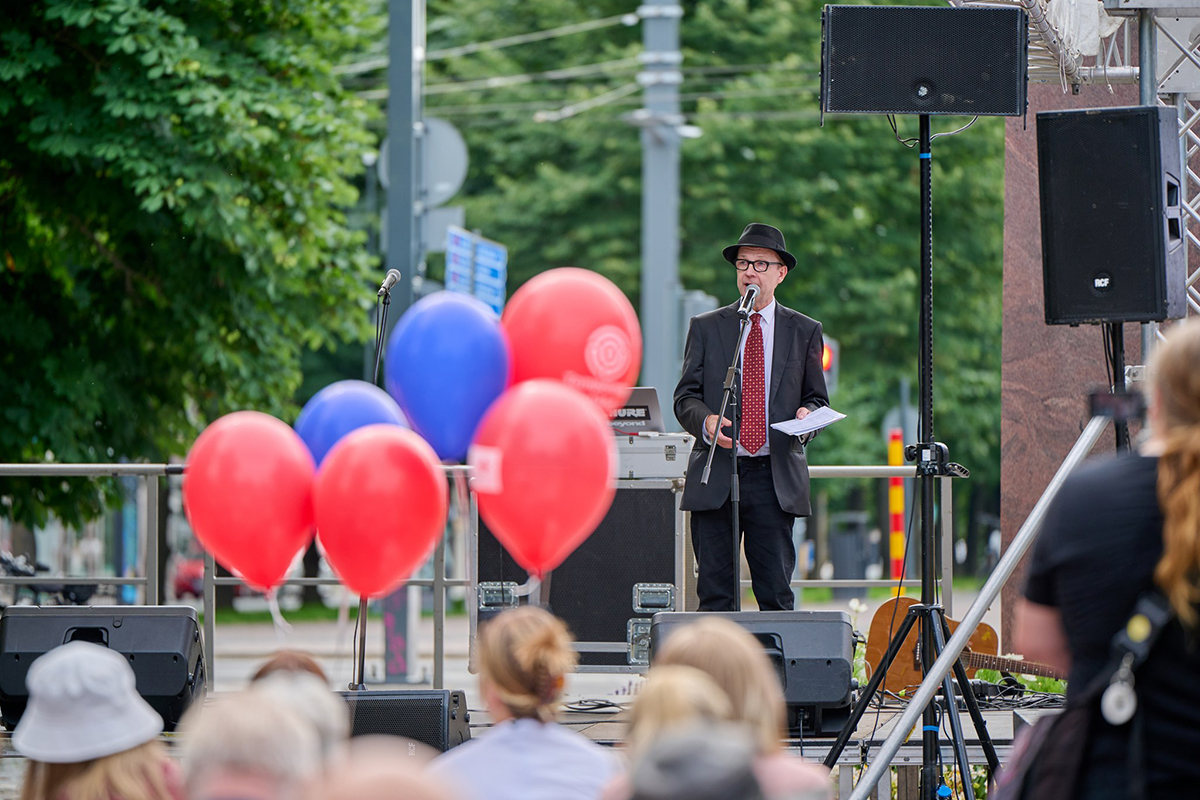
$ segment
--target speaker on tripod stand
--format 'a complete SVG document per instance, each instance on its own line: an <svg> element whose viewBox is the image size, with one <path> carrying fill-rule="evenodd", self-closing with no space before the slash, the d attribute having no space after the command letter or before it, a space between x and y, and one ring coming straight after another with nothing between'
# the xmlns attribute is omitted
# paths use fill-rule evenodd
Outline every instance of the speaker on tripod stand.
<svg viewBox="0 0 1200 800"><path fill-rule="evenodd" d="M933 260L931 115L1021 115L1026 111L1027 17L1021 8L961 8L830 5L823 12L821 112L918 115L917 153L920 167L921 268L919 338L919 441L906 447L918 475L922 564L921 603L913 605L898 624L899 628L824 762L828 766L835 764L874 697L909 631L917 624L922 652L942 660L950 634L936 591L935 482L951 476L966 476L966 470L950 461L947 446L935 440L933 421ZM918 692L920 702L907 709L853 795L862 798L864 786L876 785L900 744L899 734L910 729L917 714L922 714L922 784L928 797L942 782L939 740L941 723L928 684L936 670L933 657L923 662L924 683ZM949 676L943 670L937 686L946 696L952 743L966 798L973 800L968 756ZM955 659L952 666L992 773L1000 764L960 659ZM947 134L965 131L969 124Z"/></svg>

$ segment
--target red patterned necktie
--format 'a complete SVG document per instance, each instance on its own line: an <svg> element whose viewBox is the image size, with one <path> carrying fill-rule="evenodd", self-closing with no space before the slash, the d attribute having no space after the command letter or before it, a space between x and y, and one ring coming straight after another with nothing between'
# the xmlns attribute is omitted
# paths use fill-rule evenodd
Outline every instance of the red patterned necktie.
<svg viewBox="0 0 1200 800"><path fill-rule="evenodd" d="M751 315L752 326L744 348L743 359L742 392L742 407L740 437L740 442L747 452L753 455L761 449L766 440L764 353L763 335L761 325L761 314L755 313Z"/></svg>

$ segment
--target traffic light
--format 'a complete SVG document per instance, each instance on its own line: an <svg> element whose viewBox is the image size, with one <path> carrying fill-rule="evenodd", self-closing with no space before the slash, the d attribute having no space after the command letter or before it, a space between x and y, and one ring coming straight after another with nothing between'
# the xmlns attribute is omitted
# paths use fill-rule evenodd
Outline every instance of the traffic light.
<svg viewBox="0 0 1200 800"><path fill-rule="evenodd" d="M836 390L838 373L839 351L839 342L825 335L824 340L822 358L822 367L827 391L831 396Z"/></svg>

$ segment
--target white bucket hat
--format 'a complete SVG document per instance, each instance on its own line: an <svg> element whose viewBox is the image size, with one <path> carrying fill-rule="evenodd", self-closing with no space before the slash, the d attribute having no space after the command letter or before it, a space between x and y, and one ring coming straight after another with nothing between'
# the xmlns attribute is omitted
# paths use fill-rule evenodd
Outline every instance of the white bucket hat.
<svg viewBox="0 0 1200 800"><path fill-rule="evenodd" d="M163 731L163 718L137 693L135 674L124 657L108 648L84 642L71 642L47 652L31 665L26 680L29 702L12 736L12 745L22 755L33 760L49 763L77 763L126 751L154 739Z"/></svg>

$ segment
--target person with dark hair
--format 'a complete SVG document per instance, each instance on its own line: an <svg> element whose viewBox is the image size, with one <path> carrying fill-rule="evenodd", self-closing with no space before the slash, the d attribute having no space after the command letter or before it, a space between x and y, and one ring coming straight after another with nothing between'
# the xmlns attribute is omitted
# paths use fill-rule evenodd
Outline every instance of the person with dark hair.
<svg viewBox="0 0 1200 800"><path fill-rule="evenodd" d="M466 800L594 800L620 767L615 753L554 722L566 675L578 660L565 624L540 607L526 606L501 613L482 628L479 638L480 688L494 726L483 735L446 752L430 763L431 772L458 787Z"/></svg>
<svg viewBox="0 0 1200 800"><path fill-rule="evenodd" d="M674 394L674 414L683 428L697 438L689 460L681 508L691 512L691 537L699 572L697 582L700 610L733 611L738 597L740 557L734 545L731 492L733 470L728 449L737 446L740 487L738 540L743 540L755 599L762 610L793 610L794 596L790 583L796 560L793 532L794 518L811 514L805 441L771 428L771 424L805 416L829 403L822 365L824 344L821 323L778 303L774 293L797 263L778 228L755 222L745 228L738 242L723 249L723 257L734 267L740 296L754 288L757 292L744 341L739 342L740 321L737 303L692 318L686 338L682 374ZM740 393L736 398L741 418L738 442L733 442L730 418L718 418L726 375L740 347L742 354ZM722 448L714 455L709 483L700 482L711 447Z"/></svg>
<svg viewBox="0 0 1200 800"><path fill-rule="evenodd" d="M1137 709L1133 721L1112 725L1099 714L1088 737L1076 798L1095 800L1141 796L1151 799L1195 796L1200 773L1200 631L1197 604L1200 599L1200 322L1190 319L1171 328L1150 359L1147 387L1150 435L1138 451L1090 463L1068 477L1047 512L1035 546L1022 599L1016 608L1014 649L1031 660L1048 664L1068 675L1067 700L1088 688L1107 669L1113 637L1130 622L1139 597L1157 587L1175 613L1134 675ZM1140 757L1142 770L1131 769L1132 756Z"/></svg>
<svg viewBox="0 0 1200 800"><path fill-rule="evenodd" d="M328 684L328 680L325 672L313 656L303 651L284 649L279 651L260 666L251 678L251 682L256 682L273 673L280 672L307 672L319 678L323 683Z"/></svg>

